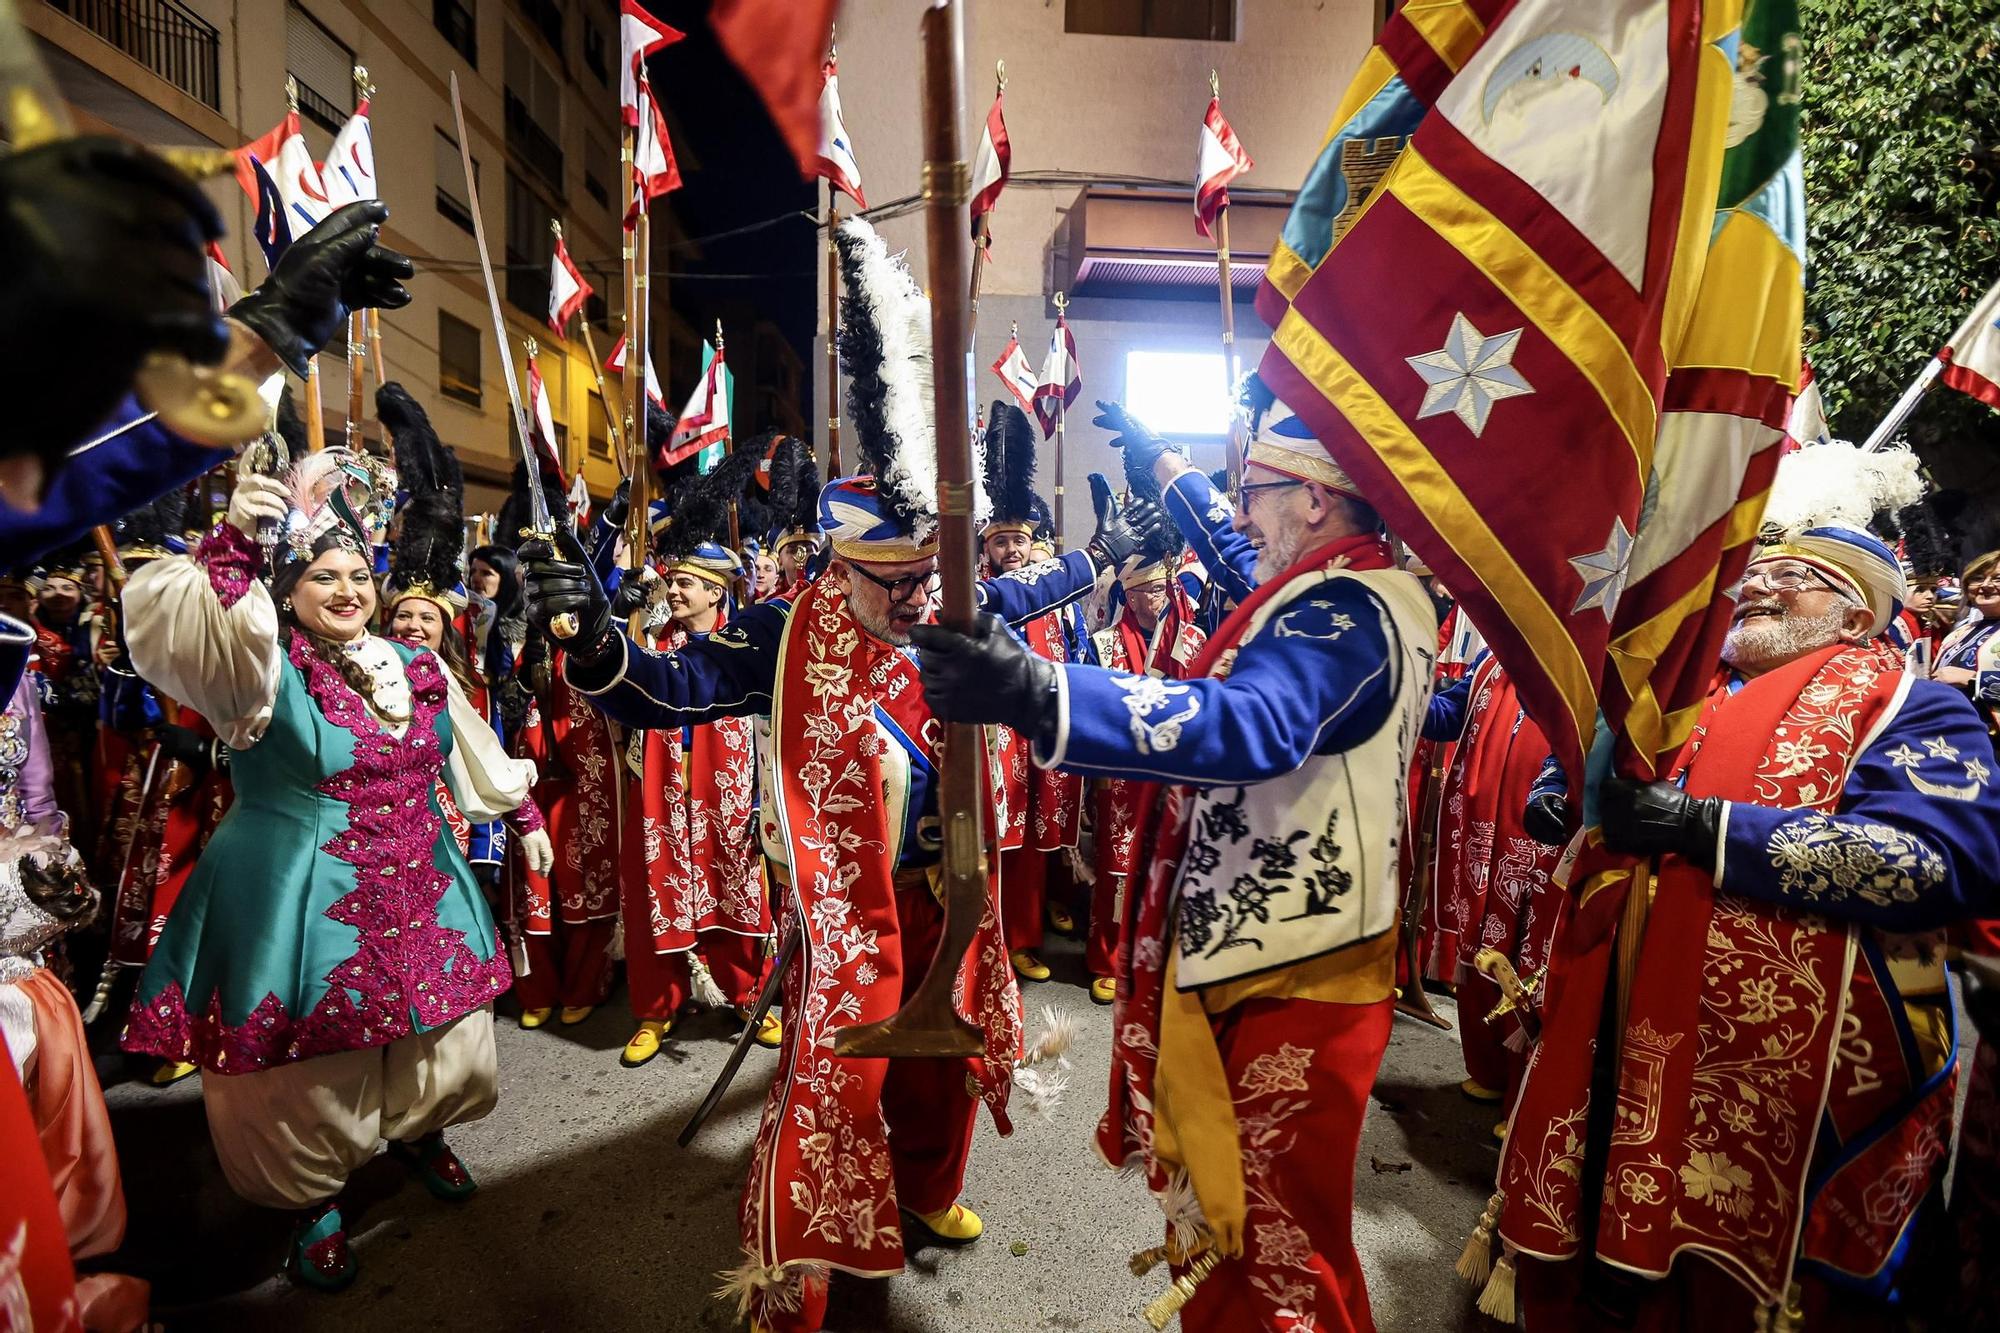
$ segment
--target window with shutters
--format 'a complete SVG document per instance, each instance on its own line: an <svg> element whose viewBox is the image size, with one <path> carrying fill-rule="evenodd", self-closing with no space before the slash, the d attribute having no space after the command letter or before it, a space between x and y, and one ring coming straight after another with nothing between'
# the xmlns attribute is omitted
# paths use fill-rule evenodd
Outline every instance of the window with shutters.
<svg viewBox="0 0 2000 1333"><path fill-rule="evenodd" d="M436 187L436 206L439 213L467 232L473 232L472 216L465 187L464 170L458 143L441 128L436 130L434 144ZM473 159L474 185L478 184L480 167L478 161Z"/></svg>
<svg viewBox="0 0 2000 1333"><path fill-rule="evenodd" d="M583 58L586 66L601 84L609 85L610 60L608 55L607 40L603 29L592 16L586 16L583 25Z"/></svg>
<svg viewBox="0 0 2000 1333"><path fill-rule="evenodd" d="M1235 0L1065 0L1065 29L1067 33L1216 41L1234 41Z"/></svg>
<svg viewBox="0 0 2000 1333"><path fill-rule="evenodd" d="M477 67L476 14L473 0L433 0L433 22L437 30L447 41L473 68Z"/></svg>
<svg viewBox="0 0 2000 1333"><path fill-rule="evenodd" d="M440 309L438 321L439 389L443 395L474 407L481 405L481 336L476 327Z"/></svg>
<svg viewBox="0 0 2000 1333"><path fill-rule="evenodd" d="M356 107L353 77L354 53L306 11L294 3L287 10L286 47L287 71L298 83L300 113L336 134Z"/></svg>
<svg viewBox="0 0 2000 1333"><path fill-rule="evenodd" d="M539 194L520 176L508 170L505 252L507 300L539 319L547 316L550 296L549 275L553 255L552 212Z"/></svg>
<svg viewBox="0 0 2000 1333"><path fill-rule="evenodd" d="M533 52L515 28L508 26L504 56L506 146L556 192L564 190L561 109L561 82Z"/></svg>

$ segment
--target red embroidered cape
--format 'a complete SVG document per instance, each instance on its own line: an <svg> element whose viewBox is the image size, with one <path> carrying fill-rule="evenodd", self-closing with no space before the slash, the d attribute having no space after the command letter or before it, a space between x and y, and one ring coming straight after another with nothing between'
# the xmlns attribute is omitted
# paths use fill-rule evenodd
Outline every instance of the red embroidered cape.
<svg viewBox="0 0 2000 1333"><path fill-rule="evenodd" d="M570 926L617 915L620 871L616 752L609 722L565 679L559 654L551 666L547 696L534 702L515 745L519 756L535 760L539 777L534 792L557 858L551 876L523 870L524 928L531 934L548 934L556 918Z"/></svg>
<svg viewBox="0 0 2000 1333"><path fill-rule="evenodd" d="M1156 629L1150 651L1146 636L1128 616L1122 615L1110 628L1111 651L1103 665L1115 670L1134 672L1146 671L1167 679L1182 679L1207 639L1192 621L1192 605L1186 617L1163 616ZM1094 870L1097 875L1130 876L1136 862L1140 801L1149 784L1122 778L1099 779L1094 790ZM1187 598L1175 579L1172 595L1185 603Z"/></svg>

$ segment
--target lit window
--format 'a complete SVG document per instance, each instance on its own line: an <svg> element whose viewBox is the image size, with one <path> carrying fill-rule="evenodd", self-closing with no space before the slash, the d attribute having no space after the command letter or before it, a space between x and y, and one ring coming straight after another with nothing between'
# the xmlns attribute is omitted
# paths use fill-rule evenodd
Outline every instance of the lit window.
<svg viewBox="0 0 2000 1333"><path fill-rule="evenodd" d="M1220 352L1131 351L1127 354L1124 405L1154 430L1170 438L1224 438L1230 428L1230 403L1224 357Z"/></svg>

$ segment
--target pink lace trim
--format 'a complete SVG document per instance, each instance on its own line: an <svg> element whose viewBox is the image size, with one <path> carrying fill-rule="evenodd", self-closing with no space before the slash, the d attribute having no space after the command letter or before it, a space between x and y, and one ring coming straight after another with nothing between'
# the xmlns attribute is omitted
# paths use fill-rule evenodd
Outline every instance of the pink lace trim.
<svg viewBox="0 0 2000 1333"><path fill-rule="evenodd" d="M200 540L194 558L203 567L222 606L229 609L246 594L262 561L260 547L231 523L221 522Z"/></svg>
<svg viewBox="0 0 2000 1333"><path fill-rule="evenodd" d="M521 834L526 835L546 829L546 818L540 807L531 794L526 797L521 805L509 816L509 820Z"/></svg>
<svg viewBox="0 0 2000 1333"><path fill-rule="evenodd" d="M449 1022L491 1001L509 987L513 976L496 932L489 958L479 959L460 932L440 925L437 909L452 881L433 864L442 822L429 799L445 758L433 725L447 698L443 672L433 654L421 653L407 665L413 704L411 724L400 739L388 733L339 673L294 637L289 659L306 673L308 690L330 722L354 734L354 765L320 784L320 792L349 805L348 828L319 849L355 868L356 888L327 909L325 916L356 929L357 950L325 976L331 987L308 1015L295 1019L273 993L266 996L239 1026L223 1021L219 995L211 994L197 1019L177 982L134 1010L122 1040L126 1049L196 1062L220 1073L248 1072L327 1053L382 1045Z"/></svg>

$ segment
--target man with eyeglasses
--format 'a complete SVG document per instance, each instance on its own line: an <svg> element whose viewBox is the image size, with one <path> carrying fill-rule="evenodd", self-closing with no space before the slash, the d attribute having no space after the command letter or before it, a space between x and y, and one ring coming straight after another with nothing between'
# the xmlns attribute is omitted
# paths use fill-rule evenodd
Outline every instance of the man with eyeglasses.
<svg viewBox="0 0 2000 1333"><path fill-rule="evenodd" d="M1749 565L1722 651L1723 667L1685 746L1660 781L1602 780L1593 809L1603 842L1580 847L1571 917L1554 949L1543 1034L1509 1131L1496 1198L1500 1237L1517 1260L1527 1328L1888 1327L1908 1236L1925 1234L1921 1212L1941 1178L1951 1132L1956 1053L1942 931L1967 916L1992 914L2000 829L1995 753L1978 716L1958 691L1918 676L1880 636L1900 606L1906 581L1893 553L1871 533L1822 525L1764 547ZM1621 894L1596 890L1636 857L1653 903L1634 964L1611 964ZM1616 1123L1590 1115L1595 1063L1618 1050ZM1613 976L1631 978L1623 1033L1602 1030ZM1592 1239L1577 1234L1590 1215L1600 1219Z"/></svg>
<svg viewBox="0 0 2000 1333"><path fill-rule="evenodd" d="M662 654L639 647L615 628L602 586L573 538L523 547L530 615L539 625L570 613L582 624L567 653L566 679L610 717L633 728L673 728L731 716L769 716L767 809L778 820L791 922L806 942L787 976L785 1039L744 1202L745 1264L735 1284L758 1329L818 1329L825 1321L828 1267L875 1273L900 1267L906 1236L955 1247L978 1239L984 1224L958 1200L980 1097L1001 1109L1017 1048L996 1052L997 1033L1020 1034L1019 1000L1002 944L974 948L969 989L990 1044L986 1059L826 1060L826 1047L839 1026L888 1016L926 972L943 924L931 881L941 846L936 788L938 727L920 689L911 635L935 611L938 545L928 523L870 477L848 477L821 491L819 515L833 558L825 573L795 594L748 606L711 637ZM1001 623L1015 626L1088 593L1101 571L1118 569L1165 520L1148 505L1105 514L1086 549L978 584L978 602Z"/></svg>
<svg viewBox="0 0 2000 1333"><path fill-rule="evenodd" d="M1106 1161L1142 1168L1169 1221L1170 1256L1183 1267L1204 1253L1219 1261L1180 1313L1189 1332L1259 1328L1371 1328L1365 1281L1352 1236L1354 1169L1370 1089L1389 1037L1400 899L1398 844L1405 826L1409 766L1429 698L1438 620L1418 578L1395 567L1374 510L1298 418L1278 414L1248 445L1240 511L1209 521L1213 492L1197 473L1166 476L1166 498L1215 577L1243 599L1179 679L1042 660L1025 651L993 616L982 616L970 637L927 625L915 631L930 708L947 721L1001 723L1032 739L1035 762L1089 775L1148 783L1116 987L1110 1103L1096 1143ZM1129 417L1106 408L1124 446L1167 468L1172 451Z"/></svg>

